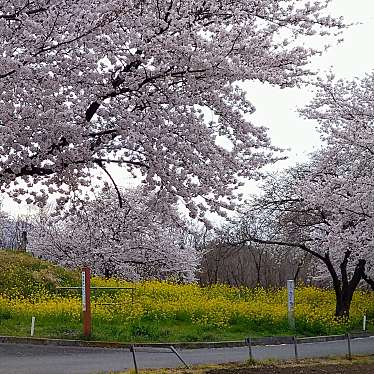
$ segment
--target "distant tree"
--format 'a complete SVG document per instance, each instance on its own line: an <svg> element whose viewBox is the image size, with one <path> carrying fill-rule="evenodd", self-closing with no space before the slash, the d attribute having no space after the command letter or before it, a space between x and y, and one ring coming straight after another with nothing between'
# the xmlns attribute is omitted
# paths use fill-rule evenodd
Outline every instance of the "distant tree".
<svg viewBox="0 0 374 374"><path fill-rule="evenodd" d="M243 217L239 222L234 222L232 225L224 227L216 231L216 236L207 245L202 255L201 264L200 279L202 283L226 283L237 286L245 285L251 287L261 286L264 287L284 287L288 279L293 279L298 282L308 283L314 270L310 256L300 251L291 251L288 247L276 245L271 246L264 244L247 241L237 243L235 239L243 237L239 233L249 224L252 228L251 232L254 236L254 219L250 219L250 222L246 222L247 217ZM261 234L265 229L269 234L268 225L266 221L266 227L261 227L259 219L257 221L256 239L265 236Z"/></svg>
<svg viewBox="0 0 374 374"><path fill-rule="evenodd" d="M0 249L8 249L15 250L26 251L27 247L27 233L30 226L30 222L29 217L23 216L13 217L2 209L2 205L0 201Z"/></svg>
<svg viewBox="0 0 374 374"><path fill-rule="evenodd" d="M138 189L131 191L121 191L124 197L123 206L119 209L116 194L112 191L102 194L95 200L83 203L83 208L65 216L57 216L45 214L40 216L29 236L29 246L34 255L57 262L62 265L76 267L85 264L90 265L95 273L108 277L115 276L130 279L145 279L152 278L163 279L172 278L183 281L190 281L194 279L198 261L197 253L189 243L187 229L175 210L158 201L156 195L146 196Z"/></svg>
<svg viewBox="0 0 374 374"><path fill-rule="evenodd" d="M336 32L345 25L340 21L324 14L329 1L219 0L80 0L7 0L0 4L0 184L2 191L12 191L12 195L43 206L50 194L57 192L60 205L86 185L95 188L90 171L100 169L112 179L107 167L115 163L142 180L149 190L158 190L160 199L175 202L178 196L189 209L191 216L201 215L202 220L206 210L220 211L221 207L233 207L223 196L231 197L243 178L252 178L262 166L276 160L264 127L257 127L243 117L255 110L236 83L243 80L257 80L281 87L292 87L306 80L311 73L308 67L309 58L322 51L306 47L308 37ZM227 139L227 148L219 146L222 137ZM202 196L205 202L198 207L196 196ZM40 181L37 191L29 189Z"/></svg>

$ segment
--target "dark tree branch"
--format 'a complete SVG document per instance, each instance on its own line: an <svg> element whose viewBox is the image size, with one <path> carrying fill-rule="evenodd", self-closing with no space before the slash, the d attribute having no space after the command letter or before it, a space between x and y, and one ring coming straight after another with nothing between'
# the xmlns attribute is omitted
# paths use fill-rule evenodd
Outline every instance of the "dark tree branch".
<svg viewBox="0 0 374 374"><path fill-rule="evenodd" d="M248 242L252 242L269 245L274 245L285 246L302 249L304 251L316 257L322 261L325 262L325 257L307 247L305 244L301 243L286 242L282 241L272 240L265 240L253 237L248 238L250 239L245 239L241 241L229 243L231 245L242 245Z"/></svg>
<svg viewBox="0 0 374 374"><path fill-rule="evenodd" d="M369 285L372 289L373 291L374 289L374 281L371 277L367 276L366 272L363 272L362 277L362 278L365 282L369 284Z"/></svg>
<svg viewBox="0 0 374 374"><path fill-rule="evenodd" d="M345 252L344 258L341 264L340 265L341 274L342 278L342 282L344 286L347 286L349 282L348 281L347 267L348 263L351 253L351 251L347 249Z"/></svg>
<svg viewBox="0 0 374 374"><path fill-rule="evenodd" d="M366 260L362 259L359 259L352 277L349 283L350 288L353 290L352 293L353 295L353 292L356 288L361 280L362 279L364 279L365 274Z"/></svg>
<svg viewBox="0 0 374 374"><path fill-rule="evenodd" d="M12 70L8 72L0 75L0 79L6 78L7 77L15 73L16 71L17 70Z"/></svg>
<svg viewBox="0 0 374 374"><path fill-rule="evenodd" d="M21 12L22 11L10 14L0 14L0 19L11 20L9 21L16 20L17 20L18 17ZM41 8L34 9L24 12L26 14L30 16L33 15L45 12L49 9L48 8L40 7Z"/></svg>
<svg viewBox="0 0 374 374"><path fill-rule="evenodd" d="M93 117L96 112L99 108L100 107L100 103L96 101L94 102L92 102L86 111L85 116L87 122L89 122Z"/></svg>
<svg viewBox="0 0 374 374"><path fill-rule="evenodd" d="M123 202L121 194L119 189L116 183L111 175L105 167L103 163L104 162L98 161L94 162L102 169L109 178L111 181L116 191L118 198L119 203L119 207L122 208L123 206Z"/></svg>

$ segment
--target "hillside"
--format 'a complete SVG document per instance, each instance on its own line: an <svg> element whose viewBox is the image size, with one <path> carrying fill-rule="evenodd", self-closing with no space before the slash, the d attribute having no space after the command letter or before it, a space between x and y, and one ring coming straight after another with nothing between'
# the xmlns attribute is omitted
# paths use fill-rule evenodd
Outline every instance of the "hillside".
<svg viewBox="0 0 374 374"><path fill-rule="evenodd" d="M47 290L52 291L58 286L78 285L80 281L79 272L75 271L71 271L51 263L47 261L32 257L30 254L20 252L4 250L0 250L0 294L3 293L9 296L21 296L28 297Z"/></svg>

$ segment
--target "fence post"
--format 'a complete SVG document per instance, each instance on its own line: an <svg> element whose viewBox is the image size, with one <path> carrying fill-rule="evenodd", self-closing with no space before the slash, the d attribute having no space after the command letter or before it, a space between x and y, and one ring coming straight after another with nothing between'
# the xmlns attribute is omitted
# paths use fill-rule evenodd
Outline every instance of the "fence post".
<svg viewBox="0 0 374 374"><path fill-rule="evenodd" d="M181 356L176 350L173 346L170 346L171 351L174 353L185 366L188 369L190 369L189 365L187 364Z"/></svg>
<svg viewBox="0 0 374 374"><path fill-rule="evenodd" d="M348 360L352 360L351 344L351 338L349 333L346 334L347 340L348 356Z"/></svg>
<svg viewBox="0 0 374 374"><path fill-rule="evenodd" d="M135 354L135 350L134 345L131 345L130 348L130 350L132 353L134 363L135 373L138 374L138 370L136 358Z"/></svg>
<svg viewBox="0 0 374 374"><path fill-rule="evenodd" d="M249 357L250 361L253 361L253 359L252 344L251 337L247 337L246 340L247 346L248 344Z"/></svg>
<svg viewBox="0 0 374 374"><path fill-rule="evenodd" d="M293 336L294 349L295 359L297 361L299 360L298 353L297 340L296 336Z"/></svg>
<svg viewBox="0 0 374 374"><path fill-rule="evenodd" d="M90 281L90 268L85 266L82 270L82 301L83 323L83 335L88 338L91 334L91 313L90 294L91 290Z"/></svg>

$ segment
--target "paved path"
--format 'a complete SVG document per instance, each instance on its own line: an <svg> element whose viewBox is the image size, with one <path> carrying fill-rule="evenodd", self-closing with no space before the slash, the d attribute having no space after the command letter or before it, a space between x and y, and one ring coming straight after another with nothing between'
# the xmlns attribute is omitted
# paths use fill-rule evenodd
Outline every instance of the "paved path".
<svg viewBox="0 0 374 374"><path fill-rule="evenodd" d="M113 349L66 347L0 343L0 374L91 374L115 372L133 367L132 354L126 349ZM187 350L178 350L182 357L189 365L200 364L219 363L239 361L244 361L248 359L248 348L244 347L236 348L195 349ZM175 355L164 349L137 348L136 355L139 368L177 367L182 365ZM334 356L347 354L347 341L335 341L332 342L298 344L299 358ZM290 359L294 357L294 345L281 345L277 346L253 346L253 357L260 360L268 358L285 359ZM351 344L353 354L374 354L374 337L352 339Z"/></svg>

